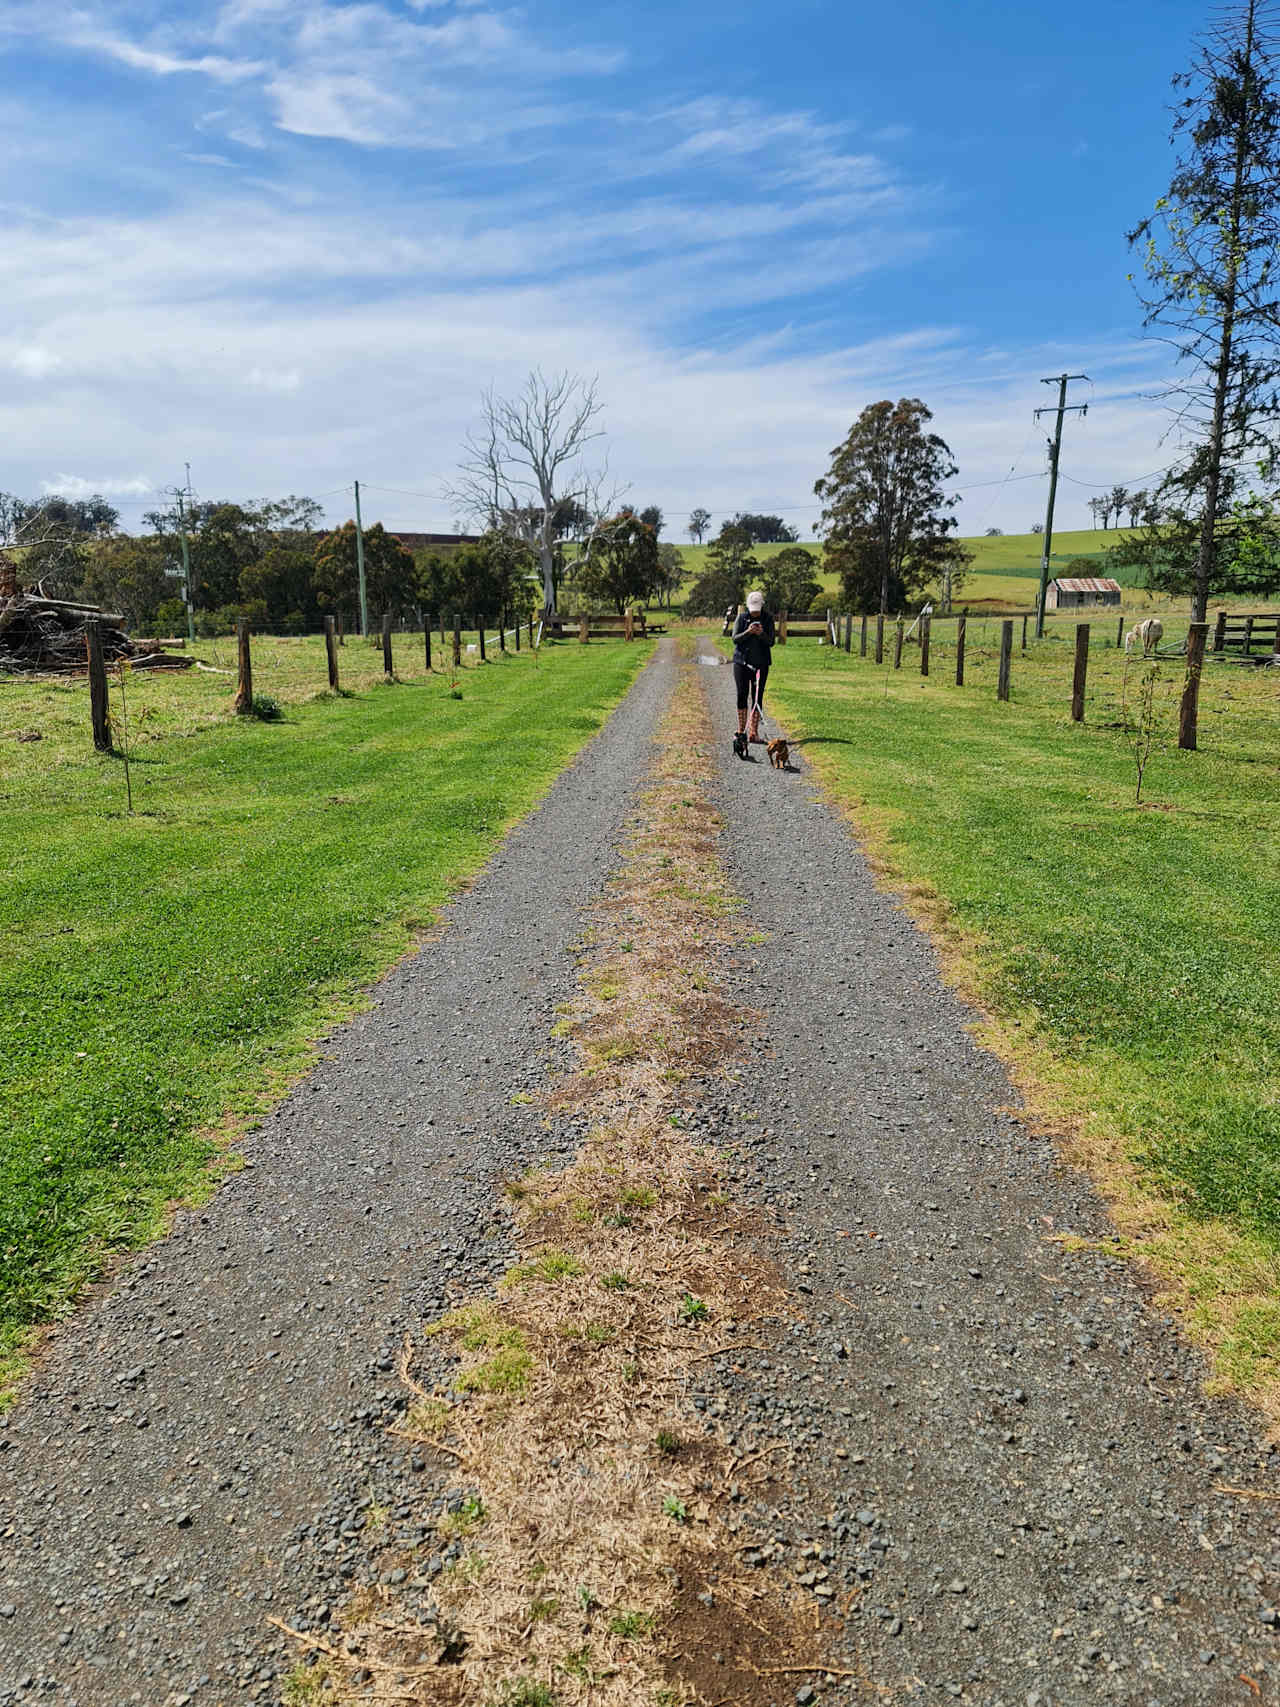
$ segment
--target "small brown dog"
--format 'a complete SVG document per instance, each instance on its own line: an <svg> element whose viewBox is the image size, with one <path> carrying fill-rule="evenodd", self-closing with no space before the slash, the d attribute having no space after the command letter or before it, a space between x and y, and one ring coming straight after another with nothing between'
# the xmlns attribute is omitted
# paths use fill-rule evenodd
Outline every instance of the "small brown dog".
<svg viewBox="0 0 1280 1707"><path fill-rule="evenodd" d="M768 743L767 750L770 763L774 768L785 769L789 768L789 747L787 741L778 736Z"/></svg>

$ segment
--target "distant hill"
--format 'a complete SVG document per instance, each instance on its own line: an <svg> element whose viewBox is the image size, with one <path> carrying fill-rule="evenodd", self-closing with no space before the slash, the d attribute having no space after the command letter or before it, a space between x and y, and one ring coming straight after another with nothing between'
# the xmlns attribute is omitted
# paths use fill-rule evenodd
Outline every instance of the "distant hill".
<svg viewBox="0 0 1280 1707"><path fill-rule="evenodd" d="M1041 554L1041 536L1028 534L962 538L961 543L975 555L970 575L1027 576L1038 580ZM1060 532L1055 531L1050 566L1052 575L1063 575L1073 560L1084 558L1098 566L1092 572L1111 576L1123 586L1137 585L1134 570L1118 570L1108 557L1109 548L1137 531L1128 529L1091 529Z"/></svg>
<svg viewBox="0 0 1280 1707"><path fill-rule="evenodd" d="M975 557L970 569L970 588L980 598L983 592L974 585L978 577L994 576L1009 584L999 592L1014 594L1016 581L1038 582L1041 552L1041 536L1026 534L961 538L961 542ZM1108 558L1109 548L1136 530L1123 529L1089 529L1055 532L1050 564L1052 575L1064 575L1073 561L1086 558L1094 566L1089 572L1111 576L1126 588L1139 585L1135 570L1117 568ZM696 577L703 569L708 546L694 546L673 540L680 548L690 577ZM787 547L780 545L756 546L755 555L762 562ZM821 557L821 541L802 540L797 543ZM821 576L824 586L834 587L834 578Z"/></svg>

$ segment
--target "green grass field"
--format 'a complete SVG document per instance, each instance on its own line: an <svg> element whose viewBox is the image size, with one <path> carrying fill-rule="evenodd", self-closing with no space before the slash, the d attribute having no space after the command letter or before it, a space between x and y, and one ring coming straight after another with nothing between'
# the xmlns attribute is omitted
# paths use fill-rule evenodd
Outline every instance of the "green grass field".
<svg viewBox="0 0 1280 1707"><path fill-rule="evenodd" d="M1095 626L1085 724L1069 722L1071 654L1065 623L1037 650L1014 656L1012 703L994 699L998 625L971 623L967 686L956 689L950 625L938 625L928 680L912 647L901 672L802 641L776 650L771 701L839 797L851 805L896 879L942 897L950 929L961 932L972 988L996 1020L1003 1043L1040 1091L1032 1102L1079 1120L1151 1201L1140 1246L1181 1283L1226 1374L1248 1386L1280 1378L1280 676L1211 664L1204 675L1199 752L1176 748L1176 710L1184 673L1180 659L1162 661L1154 696L1155 734L1141 806L1135 805L1134 731L1143 667L1103 644L1110 624Z"/></svg>
<svg viewBox="0 0 1280 1707"><path fill-rule="evenodd" d="M967 538L960 541L974 556L967 581L956 601L974 609L986 607L1032 608L1037 595L1041 546L1039 536L1028 534ZM1169 603L1137 588L1134 570L1118 570L1105 556L1110 546L1129 535L1130 529L1055 532L1051 562L1052 574L1066 574L1077 559L1089 559L1090 568L1079 572L1114 577L1127 590L1126 609L1162 608ZM689 574L686 587L702 572L709 546L680 545ZM786 546L758 546L754 553L762 563ZM818 578L825 591L837 594L837 577L821 573ZM821 557L821 541L802 539L799 544Z"/></svg>
<svg viewBox="0 0 1280 1707"><path fill-rule="evenodd" d="M225 1131L304 1065L310 1043L359 999L360 988L395 960L608 715L652 647L609 642L546 647L537 666L529 652L461 672L461 698L452 698L447 676L424 674L420 635L396 637L403 682L382 684L380 652L354 641L341 650L345 698L327 695L322 641L260 641L255 646L255 689L285 702L286 721L271 724L229 715L233 677L217 674L135 675L128 681L135 814L126 817L124 763L91 750L85 682L0 678L0 841L9 856L0 919L6 950L0 969L6 1050L0 1096L0 1374L29 1328L54 1316L110 1251L136 1244L158 1230L167 1201L202 1190ZM201 643L196 655L218 669L231 663L230 643ZM18 745L17 730L40 730L42 740Z"/></svg>

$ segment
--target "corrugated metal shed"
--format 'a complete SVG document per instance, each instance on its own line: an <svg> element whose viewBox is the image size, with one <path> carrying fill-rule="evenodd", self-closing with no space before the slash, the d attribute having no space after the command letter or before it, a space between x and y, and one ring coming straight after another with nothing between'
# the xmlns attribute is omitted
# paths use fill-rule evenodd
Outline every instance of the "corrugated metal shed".
<svg viewBox="0 0 1280 1707"><path fill-rule="evenodd" d="M1106 605L1119 605L1122 601L1122 589L1114 579L1099 577L1059 577L1049 582L1046 598L1046 608L1053 610Z"/></svg>
<svg viewBox="0 0 1280 1707"><path fill-rule="evenodd" d="M1118 582L1113 579L1096 577L1059 577L1054 580L1060 591L1083 593L1119 593L1121 589Z"/></svg>

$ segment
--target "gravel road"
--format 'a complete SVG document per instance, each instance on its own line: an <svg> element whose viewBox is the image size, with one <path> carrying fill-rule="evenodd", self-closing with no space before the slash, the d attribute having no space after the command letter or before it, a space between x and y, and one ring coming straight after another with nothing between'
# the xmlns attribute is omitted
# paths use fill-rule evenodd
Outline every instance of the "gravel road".
<svg viewBox="0 0 1280 1707"><path fill-rule="evenodd" d="M650 664L611 721L446 916L445 936L378 984L372 1009L333 1037L319 1066L243 1145L247 1166L202 1211L180 1215L170 1237L122 1269L114 1284L63 1328L0 1435L0 1703L46 1700L86 1707L277 1700L276 1678L298 1655L273 1646L267 1613L320 1612L352 1579L371 1500L388 1505L392 1524L407 1521L411 1466L383 1426L404 1402L392 1357L406 1328L437 1312L451 1286L501 1268L506 1251L491 1234L495 1183L550 1150L539 1109L511 1105L512 1094L545 1078L555 1006L575 994L571 943L579 916L613 863L626 811L674 677L669 647Z"/></svg>
<svg viewBox="0 0 1280 1707"><path fill-rule="evenodd" d="M1236 1405L1202 1396L1203 1364L1151 1308L1131 1268L1095 1252L1064 1253L1054 1233L1107 1236L1106 1214L1089 1184L1010 1111L1017 1100L1002 1065L967 1033L974 1016L941 984L934 950L890 896L878 891L845 823L818 797L811 773L785 774L732 756L732 672L703 669L720 743L719 800L729 872L769 940L739 954L735 973L742 1001L765 1012L759 1054L729 1095L713 1093L702 1120L743 1155L738 1182L786 1219L785 1266L812 1318L720 1398L730 1417L791 1441L798 1484L773 1530L819 1599L843 1603L862 1585L850 1623L869 1676L894 1699L957 1699L1031 1707L1102 1700L1165 1707L1280 1698L1280 1548L1276 1534L1280 1457L1262 1443L1257 1419ZM1218 1483L1266 1491L1270 1501L1221 1494Z"/></svg>
<svg viewBox="0 0 1280 1707"><path fill-rule="evenodd" d="M973 1016L942 986L930 945L872 880L847 828L801 775L733 759L730 672L701 670L722 739L718 793L728 868L768 940L737 952L727 972L743 1004L764 1011L759 1054L731 1080L706 1083L687 1123L724 1146L733 1179L779 1225L779 1256L807 1316L739 1372L702 1362L693 1399L739 1442L785 1440L791 1485L776 1483L751 1562L781 1561L825 1615L832 1652L847 1638L868 1679L836 1686L832 1698L964 1701L1034 1707L1105 1701L1155 1706L1280 1699L1280 1557L1272 1503L1219 1493L1217 1484L1280 1491L1279 1462L1242 1408L1201 1396L1203 1370L1124 1265L1094 1252L1065 1253L1054 1234L1106 1235L1106 1214L1088 1185L1017 1119L1005 1070L965 1030ZM676 668L665 646L607 727L449 914L444 937L378 985L373 1010L334 1036L320 1065L244 1146L250 1166L67 1324L0 1436L0 1702L178 1707L274 1700L296 1652L272 1645L268 1613L313 1628L368 1566L374 1509L386 1507L386 1537L413 1545L432 1474L384 1431L404 1401L393 1363L401 1333L504 1265L493 1184L575 1141L509 1098L545 1077L556 1005L575 994L569 942L609 869ZM776 1707L813 1699L789 1682Z"/></svg>

